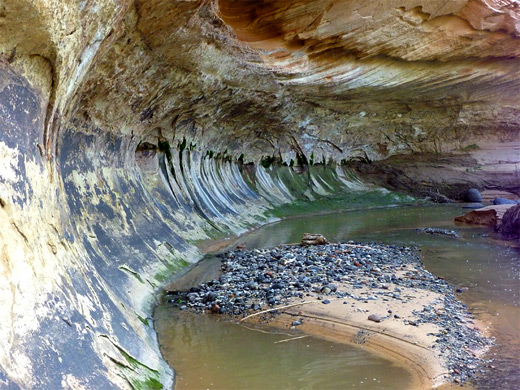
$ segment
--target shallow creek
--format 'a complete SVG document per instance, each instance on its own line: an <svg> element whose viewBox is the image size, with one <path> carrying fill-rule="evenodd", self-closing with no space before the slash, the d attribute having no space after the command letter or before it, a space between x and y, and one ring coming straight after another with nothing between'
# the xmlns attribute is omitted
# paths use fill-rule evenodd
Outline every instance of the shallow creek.
<svg viewBox="0 0 520 390"><path fill-rule="evenodd" d="M232 247L242 244L250 248L266 248L281 244L298 242L304 232L321 233L332 242L352 240L419 246L422 251L422 259L427 269L434 274L444 277L455 286L464 290L459 297L476 317L488 324L491 335L496 338L497 345L486 356L494 361L473 382L474 387L481 389L520 389L520 264L520 251L503 245L489 238L486 229L455 226L452 218L465 212L459 206L445 206L378 209L293 218L263 227L233 242ZM309 337L291 341L284 341L295 336L263 329L249 329L233 322L224 316L204 316L172 309L169 304L165 303L157 308L155 315L156 327L164 356L176 372L176 389L405 389L411 378L405 369L360 347L338 344ZM217 277L220 261L214 256L209 256L175 282L175 289L185 289ZM417 227L439 227L459 230L461 239L415 232Z"/></svg>

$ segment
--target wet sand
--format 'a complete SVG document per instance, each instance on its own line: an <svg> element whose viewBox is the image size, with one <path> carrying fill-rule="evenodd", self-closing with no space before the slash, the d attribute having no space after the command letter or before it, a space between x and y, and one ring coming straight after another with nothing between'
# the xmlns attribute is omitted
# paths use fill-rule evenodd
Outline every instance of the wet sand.
<svg viewBox="0 0 520 390"><path fill-rule="evenodd" d="M295 328L304 334L336 342L359 346L371 352L389 359L408 370L412 375L413 379L408 389L427 389L436 388L449 389L453 386L445 386L452 382L453 378L446 365L445 357L435 346L436 337L434 335L441 330L438 325L431 323L420 323L416 326L409 323L416 323L419 318L414 312L421 312L427 305L439 311L444 310L441 303L442 294L419 289L401 287L401 295L411 299L405 302L392 300L384 301L380 300L363 302L349 297L333 299L327 304L315 297L304 301L292 299L286 305L302 304L263 314L246 317L241 323L259 324L280 329ZM370 295L370 289L356 290L345 283L337 288L357 296ZM373 313L383 318L380 323L367 319ZM483 324L463 323L462 325L483 330ZM473 351L475 356L480 356L487 350L483 349L479 351ZM302 325L292 326L293 321L300 321ZM403 274L414 267L410 266ZM395 318L396 313L400 318Z"/></svg>

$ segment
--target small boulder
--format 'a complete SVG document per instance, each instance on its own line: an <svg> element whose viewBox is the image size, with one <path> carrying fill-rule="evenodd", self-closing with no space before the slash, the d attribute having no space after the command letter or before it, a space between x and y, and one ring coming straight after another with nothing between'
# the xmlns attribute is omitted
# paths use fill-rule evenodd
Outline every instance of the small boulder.
<svg viewBox="0 0 520 390"><path fill-rule="evenodd" d="M481 194L478 189L474 188L472 188L468 190L466 194L465 199L468 202L476 203L480 203L482 202L482 198Z"/></svg>
<svg viewBox="0 0 520 390"><path fill-rule="evenodd" d="M459 216L454 219L455 222L468 223L466 224L482 225L495 227L497 223L497 215L496 210L489 209L487 210L480 210L472 211L462 216Z"/></svg>
<svg viewBox="0 0 520 390"><path fill-rule="evenodd" d="M507 239L520 239L520 203L519 205L513 206L505 212L504 217L503 215L502 223L499 228L499 232L501 236Z"/></svg>
<svg viewBox="0 0 520 390"><path fill-rule="evenodd" d="M217 298L218 294L216 292L210 291L204 296L203 301L204 303L213 302Z"/></svg>
<svg viewBox="0 0 520 390"><path fill-rule="evenodd" d="M324 245L329 244L329 242L324 236L320 234L316 234L304 233L302 237L301 245Z"/></svg>
<svg viewBox="0 0 520 390"><path fill-rule="evenodd" d="M493 203L494 205L511 204L518 204L518 201L508 199L499 197L495 197L497 198L494 198Z"/></svg>

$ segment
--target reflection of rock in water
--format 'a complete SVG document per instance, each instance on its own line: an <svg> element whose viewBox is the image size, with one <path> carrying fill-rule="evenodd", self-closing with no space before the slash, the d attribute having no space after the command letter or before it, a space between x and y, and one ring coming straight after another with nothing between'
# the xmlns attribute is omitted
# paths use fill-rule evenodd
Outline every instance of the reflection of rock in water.
<svg viewBox="0 0 520 390"><path fill-rule="evenodd" d="M489 363L482 367L476 378L472 381L476 389L481 390L497 389L512 390L516 390L520 388L520 343L519 339L520 329L520 307L508 307L499 308L498 313L491 318L488 318L488 314L483 315L492 323L493 333L496 337L496 345L490 349L486 356L490 359ZM482 305L487 313L494 312L497 308L493 306L491 308L487 302Z"/></svg>
<svg viewBox="0 0 520 390"><path fill-rule="evenodd" d="M213 388L222 389L247 389L257 390L286 388L291 389L301 388L330 389L354 387L367 376L367 372L382 381L378 388L406 388L411 379L410 374L402 367L360 348L309 337L298 339L300 334L287 329L280 333L265 327L245 327L215 316L201 316L185 311L174 311L167 306L157 308L156 324L163 354L178 373L176 390ZM288 339L293 340L279 343Z"/></svg>

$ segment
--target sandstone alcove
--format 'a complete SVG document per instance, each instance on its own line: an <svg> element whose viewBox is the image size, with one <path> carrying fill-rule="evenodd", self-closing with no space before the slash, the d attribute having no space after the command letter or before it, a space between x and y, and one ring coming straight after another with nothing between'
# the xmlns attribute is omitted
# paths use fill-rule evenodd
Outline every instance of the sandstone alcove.
<svg viewBox="0 0 520 390"><path fill-rule="evenodd" d="M269 221L268 211L300 199L314 199L356 188L354 176L391 190L433 199L459 199L468 187L501 189L519 194L520 118L519 2L511 0L460 0L452 1L260 0L121 0L5 0L0 2L0 311L0 387L46 389L168 388L173 382L173 373L160 354L150 314L161 285L174 273L202 256L197 242L240 233Z"/></svg>

